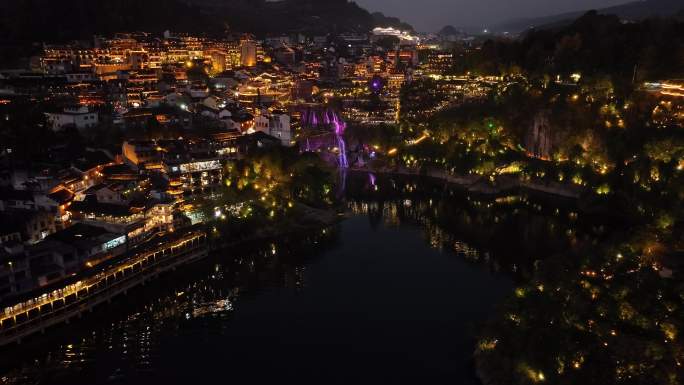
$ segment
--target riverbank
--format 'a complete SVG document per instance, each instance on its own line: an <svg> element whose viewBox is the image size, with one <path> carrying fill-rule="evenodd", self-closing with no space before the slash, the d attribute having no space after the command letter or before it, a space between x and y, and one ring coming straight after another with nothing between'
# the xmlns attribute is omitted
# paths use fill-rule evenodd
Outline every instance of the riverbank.
<svg viewBox="0 0 684 385"><path fill-rule="evenodd" d="M297 382L305 385L331 381L374 383L444 383L455 380L463 385L477 385L469 363L473 338L472 326L484 322L491 307L513 289L510 278L441 251L424 242L423 233L412 224L372 223L365 214L350 214L332 231L311 231L310 235L294 236L276 241L257 241L243 249L217 253L148 284L144 290L116 302L82 321L21 347L23 357L1 364L0 377L37 379L36 383L63 385L107 383L112 376L130 385L160 382L170 384L215 383L229 373L232 382L245 383ZM424 370L427 364L433 368L428 374ZM478 291L477 298L466 295Z"/></svg>
<svg viewBox="0 0 684 385"><path fill-rule="evenodd" d="M92 312L94 308L134 289L165 272L204 258L208 255L205 232L191 229L188 233L181 236L176 235L166 242L161 242L151 250L145 248L123 260L113 261L112 265L102 269L90 275L74 276L48 291L35 293L35 297L5 308L0 317L0 347L14 343L20 344L22 340L37 333L45 333L48 328L61 324L68 323L75 318L81 318L84 313Z"/></svg>
<svg viewBox="0 0 684 385"><path fill-rule="evenodd" d="M479 175L454 175L441 170L428 170L424 172L419 170L404 168L353 168L352 171L361 172L370 172L378 174L391 175L416 176L425 176L458 186L471 193L489 195L499 195L516 190L524 190L573 199L579 199L585 190L582 186L564 184L555 182L543 182L538 180L522 181L518 178L507 175L498 175L492 180L486 177Z"/></svg>
<svg viewBox="0 0 684 385"><path fill-rule="evenodd" d="M18 302L6 306L0 321L0 346L19 343L24 339L39 332L44 334L48 328L82 317L82 314L92 312L94 308L105 302L109 303L122 294L126 294L168 270L174 270L182 265L191 263L207 257L210 253L233 249L253 242L265 242L279 238L317 232L335 225L345 217L331 209L325 210L299 205L300 213L295 220L279 223L257 229L251 236L219 242L215 240L208 242L206 235L212 234L211 225L197 226L187 230L196 237L204 239L201 245L194 244L190 254L184 246L190 242L184 239L191 235L183 236L182 230L175 233L172 241L155 244L154 250L141 246L136 247L136 254L123 259L108 261L111 266L99 267L97 274L85 274L71 276L60 285L56 284L48 288L27 295ZM178 246L177 242L182 242L183 247Z"/></svg>

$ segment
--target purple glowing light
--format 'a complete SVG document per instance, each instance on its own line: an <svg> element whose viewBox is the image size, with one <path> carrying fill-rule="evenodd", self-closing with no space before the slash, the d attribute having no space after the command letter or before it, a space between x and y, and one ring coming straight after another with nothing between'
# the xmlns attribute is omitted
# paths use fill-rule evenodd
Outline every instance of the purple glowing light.
<svg viewBox="0 0 684 385"><path fill-rule="evenodd" d="M346 127L346 124L341 120L339 118L336 113L332 115L332 119L331 121L337 135L343 135Z"/></svg>
<svg viewBox="0 0 684 385"><path fill-rule="evenodd" d="M346 151L346 144L343 137L346 126L346 124L338 117L337 113L330 111L331 121L334 128L335 133L338 144L339 152L339 166L342 168L348 168L348 161ZM326 117L328 116L326 113Z"/></svg>
<svg viewBox="0 0 684 385"><path fill-rule="evenodd" d="M337 138L339 150L339 166L344 169L348 168L348 161L346 153L346 144L344 140L341 135L337 135Z"/></svg>
<svg viewBox="0 0 684 385"><path fill-rule="evenodd" d="M335 139L339 150L338 162L340 169L345 169L349 167L346 151L346 144L343 137L346 128L346 124L334 110L314 111L316 110L305 110L302 115L302 122L303 126L307 126L313 128L319 128L319 124L331 127L335 135ZM307 137L306 147L306 151L311 151L311 145Z"/></svg>
<svg viewBox="0 0 684 385"><path fill-rule="evenodd" d="M376 76L370 81L369 86L373 92L379 92L383 87L384 83L383 79L377 76Z"/></svg>

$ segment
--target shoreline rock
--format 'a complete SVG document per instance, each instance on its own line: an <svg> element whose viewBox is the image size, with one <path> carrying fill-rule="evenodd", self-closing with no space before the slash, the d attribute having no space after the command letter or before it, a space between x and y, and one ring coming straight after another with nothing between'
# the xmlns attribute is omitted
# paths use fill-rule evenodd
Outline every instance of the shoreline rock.
<svg viewBox="0 0 684 385"><path fill-rule="evenodd" d="M439 180L461 187L469 192L487 195L496 195L517 189L521 189L541 193L572 199L579 199L585 189L578 186L573 186L554 182L548 183L537 181L526 182L509 176L503 175L497 176L493 182L483 176L477 175L452 175L441 171L431 170L424 173L417 170L407 169L380 169L357 168L349 170L356 172L369 172L384 175L424 176Z"/></svg>

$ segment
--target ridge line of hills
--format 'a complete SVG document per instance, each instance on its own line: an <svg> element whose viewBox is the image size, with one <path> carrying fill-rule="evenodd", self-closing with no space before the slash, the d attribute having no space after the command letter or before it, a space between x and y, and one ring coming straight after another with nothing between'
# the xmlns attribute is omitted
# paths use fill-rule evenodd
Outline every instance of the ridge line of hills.
<svg viewBox="0 0 684 385"><path fill-rule="evenodd" d="M247 32L259 35L301 32L307 34L324 34L332 32L365 32L376 26L394 26L412 30L411 26L396 18L386 16L381 13L371 13L353 2L345 0L284 0L276 1L254 0L62 0L15 0L0 2L0 42L38 42L45 41L58 42L90 38L95 34L111 34L117 32L136 31L161 32L168 29L172 31L213 35L222 33L227 30L238 32Z"/></svg>
<svg viewBox="0 0 684 385"><path fill-rule="evenodd" d="M368 32L375 26L391 26L413 30L411 26L396 18L386 16L381 13L371 13L349 0L283 0L277 1L255 0L23 0L0 1L0 61L6 65L14 65L40 49L41 43L61 43L77 40L89 40L95 35L112 35L118 32L132 32L141 31L159 33L168 30L199 35L220 36L227 31L252 33L256 35L302 33L308 35L324 35L330 33L355 32Z"/></svg>
<svg viewBox="0 0 684 385"><path fill-rule="evenodd" d="M637 21L649 18L658 17L669 17L677 15L684 15L684 1L680 0L639 0L620 5L598 9L596 10L598 14L615 15L624 20ZM533 18L524 18L509 20L494 26L491 30L495 32L506 32L517 33L522 32L531 28L551 28L569 24L583 15L591 9L586 9L579 11L559 14Z"/></svg>

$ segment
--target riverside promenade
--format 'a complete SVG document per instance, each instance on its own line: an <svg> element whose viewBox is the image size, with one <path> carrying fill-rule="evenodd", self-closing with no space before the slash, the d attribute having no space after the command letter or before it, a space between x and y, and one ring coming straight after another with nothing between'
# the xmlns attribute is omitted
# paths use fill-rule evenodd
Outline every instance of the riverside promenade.
<svg viewBox="0 0 684 385"><path fill-rule="evenodd" d="M208 256L209 250L206 233L201 230L193 230L184 234L167 236L162 239L134 250L130 256L85 275L68 280L60 287L48 292L39 293L35 297L0 310L0 346L17 343L35 333L44 333L48 327L63 323L69 323L71 319L80 318L83 313L92 311L95 306L111 301L114 297L123 294L164 272Z"/></svg>

